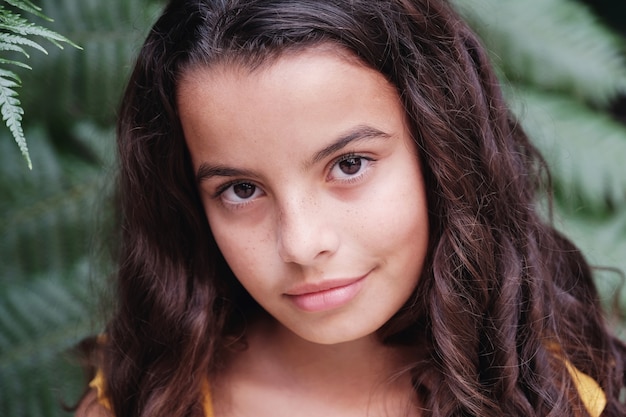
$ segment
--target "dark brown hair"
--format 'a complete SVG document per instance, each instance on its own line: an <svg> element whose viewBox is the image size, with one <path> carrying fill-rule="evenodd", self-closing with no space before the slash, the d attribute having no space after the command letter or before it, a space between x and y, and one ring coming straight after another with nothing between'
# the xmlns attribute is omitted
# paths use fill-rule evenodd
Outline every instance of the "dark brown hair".
<svg viewBox="0 0 626 417"><path fill-rule="evenodd" d="M191 67L234 62L252 67L275 60L280 54L328 43L349 51L396 86L409 118L426 177L431 231L429 254L418 288L406 306L379 332L383 341L415 346L417 360L411 370L416 391L422 398L425 416L580 416L587 415L564 363L568 361L597 380L609 399L603 416L626 415L618 394L624 386L624 346L606 330L590 269L577 248L542 220L535 210L535 195L547 175L544 163L504 103L497 80L478 39L444 1L433 0L172 0L152 29L141 51L123 99L118 129L120 172L121 239L115 313L106 328L107 340L101 365L108 383L106 389L116 416L199 416L202 381L217 369L242 319L250 318L258 307L238 285L212 238L198 195L176 108L176 81Z"/></svg>

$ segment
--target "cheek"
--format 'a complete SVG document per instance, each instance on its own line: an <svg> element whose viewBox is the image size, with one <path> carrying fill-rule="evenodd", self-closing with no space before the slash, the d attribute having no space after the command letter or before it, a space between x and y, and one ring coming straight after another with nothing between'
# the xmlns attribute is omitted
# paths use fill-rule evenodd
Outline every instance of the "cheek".
<svg viewBox="0 0 626 417"><path fill-rule="evenodd" d="M229 222L222 218L212 218L208 216L211 229L216 242L226 262L237 279L241 284L254 298L263 297L268 291L272 291L277 284L274 278L280 276L277 272L279 267L276 263L276 246L270 238L272 232L263 225L240 224Z"/></svg>
<svg viewBox="0 0 626 417"><path fill-rule="evenodd" d="M428 240L428 223L425 211L420 209L419 202L415 201L415 205L409 206L406 200L398 203L390 202L386 205L386 209L378 212L379 224L372 232L370 244L376 246L385 255L408 263L408 265L400 263L397 267L404 268L409 267L414 263L420 265L426 253Z"/></svg>
<svg viewBox="0 0 626 417"><path fill-rule="evenodd" d="M390 275L392 286L407 294L411 292L421 275L428 248L429 232L428 214L426 200L421 174L413 176L405 175L398 178L381 193L382 198L368 210L369 219L363 224L373 224L368 229L369 238L360 240L367 245L367 251L372 254L378 255L386 266L386 270Z"/></svg>
<svg viewBox="0 0 626 417"><path fill-rule="evenodd" d="M363 224L368 224L374 227L368 228L371 238L372 244L383 245L388 245L390 250L402 250L405 245L413 246L411 248L420 250L427 245L428 235L428 215L426 199L421 173L415 167L411 166L412 170L398 170L395 175L379 185L376 199L366 206Z"/></svg>
<svg viewBox="0 0 626 417"><path fill-rule="evenodd" d="M252 230L240 230L236 227L230 226L222 220L212 219L209 216L209 224L215 240L224 258L232 271L241 283L246 287L255 281L254 276L258 274L262 268L263 264L261 261L265 256L264 254L267 246L267 239Z"/></svg>

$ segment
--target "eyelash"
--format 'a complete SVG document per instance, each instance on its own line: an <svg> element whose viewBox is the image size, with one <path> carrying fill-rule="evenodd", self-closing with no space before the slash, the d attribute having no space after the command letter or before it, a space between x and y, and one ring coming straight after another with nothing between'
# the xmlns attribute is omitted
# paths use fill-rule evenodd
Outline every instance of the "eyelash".
<svg viewBox="0 0 626 417"><path fill-rule="evenodd" d="M327 177L331 180L345 184L349 184L360 181L367 173L375 161L373 158L368 157L355 153L348 153L340 156L333 160L330 166ZM237 203L228 202L222 198L223 194L232 187L242 184L252 184L254 187L261 188L251 181L241 180L233 180L220 185L212 195L211 197L221 201L221 203L231 208L238 209L244 207L255 200L244 201ZM357 159L362 161L366 161L365 167L361 168L357 174L343 179L334 179L330 178L333 170L341 163L351 159Z"/></svg>
<svg viewBox="0 0 626 417"><path fill-rule="evenodd" d="M255 183L251 181L241 180L234 180L225 183L219 186L216 190L211 196L212 199L219 201L220 204L230 210L237 210L243 208L249 204L253 203L255 199L248 200L244 200L240 202L235 202L229 201L223 198L223 194L232 187L242 184L249 184L253 186L257 189L261 189Z"/></svg>
<svg viewBox="0 0 626 417"><path fill-rule="evenodd" d="M230 188L237 185L244 184L249 184L253 185L257 187L252 181L240 180L232 180L218 186L215 192L213 193L212 198L220 198L224 192L225 192Z"/></svg>
<svg viewBox="0 0 626 417"><path fill-rule="evenodd" d="M367 172L371 169L371 165L377 161L370 157L355 153L347 153L349 154L344 154L335 159L330 165L328 177L329 177L333 169L339 166L340 163L351 159L358 159L366 162L365 167L361 168L359 172L353 176L349 176L348 178L335 180L342 183L349 184L360 181Z"/></svg>

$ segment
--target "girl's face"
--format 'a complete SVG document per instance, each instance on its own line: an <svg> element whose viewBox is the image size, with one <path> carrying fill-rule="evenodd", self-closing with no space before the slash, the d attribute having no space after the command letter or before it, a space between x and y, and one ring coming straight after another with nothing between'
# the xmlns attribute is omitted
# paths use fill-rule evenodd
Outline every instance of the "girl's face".
<svg viewBox="0 0 626 417"><path fill-rule="evenodd" d="M193 69L186 72L179 85L177 99L186 141L197 177L200 194L213 235L232 271L255 300L281 324L299 336L311 342L330 344L355 340L372 334L393 316L414 291L426 257L428 238L427 207L423 177L398 94L381 74L360 64L354 58L327 49L316 48L285 56L252 71L243 67L223 66Z"/></svg>

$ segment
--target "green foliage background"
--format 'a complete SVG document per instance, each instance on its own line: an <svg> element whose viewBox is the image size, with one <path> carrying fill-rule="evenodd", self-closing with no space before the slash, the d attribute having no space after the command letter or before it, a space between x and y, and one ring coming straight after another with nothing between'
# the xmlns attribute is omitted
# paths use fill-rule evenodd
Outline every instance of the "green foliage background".
<svg viewBox="0 0 626 417"><path fill-rule="evenodd" d="M69 415L59 407L60 401L75 401L82 388L82 374L70 350L83 336L99 331L104 315L97 298L104 294L110 269L104 251L106 225L111 215L108 198L114 181L113 128L121 88L143 37L163 3L158 0L43 0L37 3L55 22L45 25L80 45L83 49L50 50L48 56L34 52L29 61L34 70L19 72L24 86L19 93L25 112L24 124L34 169L29 171L8 130L0 128L0 415L9 417ZM626 88L623 38L600 22L590 9L574 0L454 0L454 4L477 30L492 53L508 97L523 124L544 153L552 169L555 192L555 223L583 248L593 264L626 268L626 129L610 115L611 104ZM614 272L599 272L597 282L608 305L613 300L622 278Z"/></svg>
<svg viewBox="0 0 626 417"><path fill-rule="evenodd" d="M625 38L609 27L584 3L573 0L452 0L453 4L475 29L491 53L493 62L499 70L507 98L523 126L544 155L552 171L555 196L555 225L578 244L593 265L626 271L626 127L611 115L616 103L621 103L623 112L626 83ZM626 309L626 291L619 290L625 278L614 270L597 270L597 283L607 307L617 306L615 319L620 333L624 329L622 316ZM610 15L612 21L626 22L623 5L618 2L613 7L614 13L621 13L622 19L614 14Z"/></svg>
<svg viewBox="0 0 626 417"><path fill-rule="evenodd" d="M70 350L81 338L101 328L98 299L100 287L105 285L108 269L100 241L109 215L108 198L114 179L113 125L120 92L141 42L161 7L159 2L147 0L43 0L38 3L54 21L45 25L81 45L82 49L49 50L49 55L32 53L29 62L34 70L19 72L24 85L19 93L25 111L24 126L34 170L29 170L7 129L0 130L0 416L13 417L71 415L61 410L60 403L76 401L82 389L82 373Z"/></svg>

